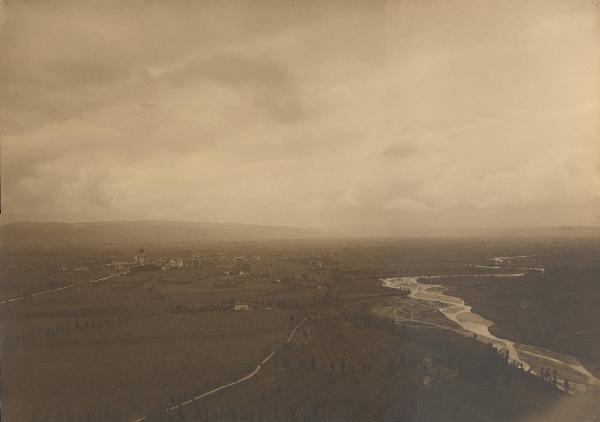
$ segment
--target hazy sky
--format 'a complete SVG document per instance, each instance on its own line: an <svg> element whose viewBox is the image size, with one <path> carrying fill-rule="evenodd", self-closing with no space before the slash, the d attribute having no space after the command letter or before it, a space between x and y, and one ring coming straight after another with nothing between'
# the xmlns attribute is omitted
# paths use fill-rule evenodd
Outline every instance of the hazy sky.
<svg viewBox="0 0 600 422"><path fill-rule="evenodd" d="M0 14L0 121L2 148L2 222L21 220L67 221L165 219L275 224L329 228L368 233L432 227L575 225L600 225L600 8L594 0L492 1L273 1L4 1Z"/></svg>

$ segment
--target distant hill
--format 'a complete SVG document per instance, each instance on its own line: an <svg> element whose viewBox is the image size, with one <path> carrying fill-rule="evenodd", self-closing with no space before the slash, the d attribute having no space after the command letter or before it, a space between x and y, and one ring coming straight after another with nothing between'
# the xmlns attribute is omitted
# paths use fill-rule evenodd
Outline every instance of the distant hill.
<svg viewBox="0 0 600 422"><path fill-rule="evenodd" d="M127 221L125 222L46 223L32 222L17 222L0 226L0 246L12 248L40 248L58 246L109 246L190 244L194 243L240 241L298 239L307 239L325 236L322 231L280 226L270 226L224 223L162 221Z"/></svg>
<svg viewBox="0 0 600 422"><path fill-rule="evenodd" d="M511 228L492 228L423 230L392 232L382 235L372 234L364 236L283 226L273 226L227 223L160 221L116 221L107 222L60 223L56 222L18 222L0 225L0 247L5 247L21 249L66 246L82 247L113 246L136 247L140 246L161 245L167 246L222 242L309 239L324 238L401 239L428 237L483 238L525 238L536 239L559 238L600 239L600 227Z"/></svg>
<svg viewBox="0 0 600 422"><path fill-rule="evenodd" d="M600 226L564 226L562 227L540 227L518 228L469 228L449 229L438 231L439 235L466 237L486 237L525 238L600 238Z"/></svg>

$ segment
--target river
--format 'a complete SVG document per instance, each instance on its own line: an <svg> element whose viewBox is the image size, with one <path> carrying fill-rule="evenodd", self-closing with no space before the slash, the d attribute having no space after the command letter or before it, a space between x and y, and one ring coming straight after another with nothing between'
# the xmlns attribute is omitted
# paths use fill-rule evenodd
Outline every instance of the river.
<svg viewBox="0 0 600 422"><path fill-rule="evenodd" d="M383 285L392 288L407 288L411 291L409 297L418 300L440 303L440 312L447 318L461 327L461 333L472 336L484 343L490 343L498 350L508 351L510 361L520 363L525 371L538 372L539 368L550 368L557 371L557 379L561 380L568 379L572 389L585 390L588 385L595 386L600 386L600 380L591 373L574 357L542 349L538 347L518 343L493 335L488 329L495 323L474 312L461 298L444 294L444 286L437 284L421 284L418 280L423 278L432 279L449 276L413 276L409 277L398 277L383 279ZM494 277L522 277L524 273L500 274L496 273ZM480 277L482 275L471 275Z"/></svg>

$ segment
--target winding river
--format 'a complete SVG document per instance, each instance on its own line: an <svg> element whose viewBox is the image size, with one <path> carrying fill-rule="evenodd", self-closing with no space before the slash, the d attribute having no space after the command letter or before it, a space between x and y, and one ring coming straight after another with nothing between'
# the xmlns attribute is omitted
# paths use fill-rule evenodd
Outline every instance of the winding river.
<svg viewBox="0 0 600 422"><path fill-rule="evenodd" d="M440 312L447 318L460 326L462 334L469 335L484 343L491 343L496 349L507 351L511 362L516 362L522 365L524 370L536 373L539 368L550 368L557 371L557 379L561 381L568 378L572 389L585 390L591 386L600 386L600 380L589 371L574 357L542 349L534 346L516 343L507 339L501 338L490 333L489 328L495 323L473 312L471 308L461 298L444 294L444 286L437 284L420 284L418 279L433 279L449 276L412 276L410 277L398 277L383 279L383 285L392 288L403 288L411 290L409 297L418 300L438 303ZM495 273L493 277L522 277L524 273L502 274ZM481 275L467 275L481 277Z"/></svg>

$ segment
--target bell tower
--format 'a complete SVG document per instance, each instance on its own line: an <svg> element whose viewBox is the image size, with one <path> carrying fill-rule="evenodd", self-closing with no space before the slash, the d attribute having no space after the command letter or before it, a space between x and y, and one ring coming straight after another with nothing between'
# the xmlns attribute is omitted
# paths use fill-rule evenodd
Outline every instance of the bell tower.
<svg viewBox="0 0 600 422"><path fill-rule="evenodd" d="M145 251L143 247L140 247L139 251L138 252L136 256L135 254L134 261L135 263L141 265L145 265L146 263L146 256Z"/></svg>

